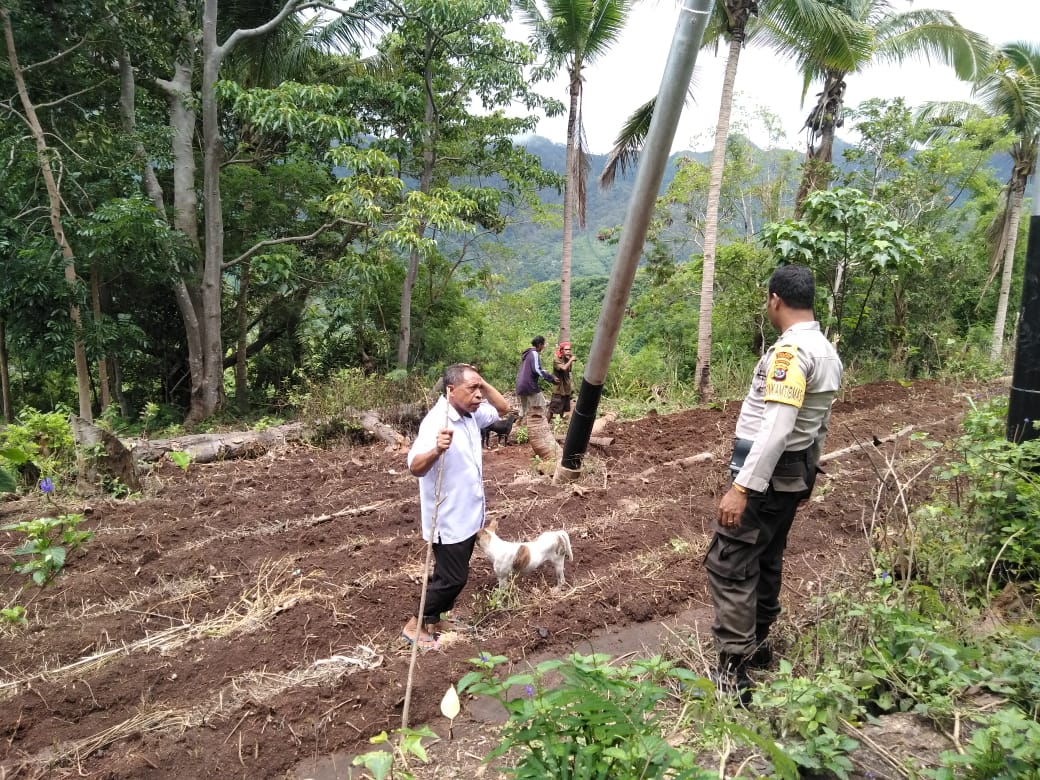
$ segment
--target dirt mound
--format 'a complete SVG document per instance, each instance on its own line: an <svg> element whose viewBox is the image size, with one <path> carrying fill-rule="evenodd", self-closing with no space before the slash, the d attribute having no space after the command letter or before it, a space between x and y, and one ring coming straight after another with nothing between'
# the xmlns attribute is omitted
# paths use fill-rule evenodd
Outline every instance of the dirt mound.
<svg viewBox="0 0 1040 780"><path fill-rule="evenodd" d="M12 571L0 575L4 604L26 604L30 625L0 634L0 776L117 778L292 777L301 762L340 752L367 751L369 736L399 727L409 654L398 634L416 604L425 547L419 536L418 490L400 454L376 446L327 451L301 448L244 461L191 465L186 474L167 461L145 480L144 497L63 507L84 513L95 537L52 585L40 592ZM567 528L574 545L574 561L568 563L569 590L553 594L551 570L524 578L520 604L507 612L494 609L495 575L478 555L455 617L474 629L449 633L443 651L420 656L410 722L444 723L437 706L447 685L471 669L466 660L484 651L508 656L515 664L541 652L564 655L605 628L652 626L682 612L710 605L701 560L714 518L738 404L715 410L696 410L611 425L612 446L590 449L579 482L559 487L535 473L529 448L513 444L485 452L489 513L506 539L526 538L548 529ZM790 540L784 595L787 612L796 615L814 589L843 586L833 580L862 565L866 545L862 525L885 453L913 454L917 446L906 437L878 448L871 444L909 426L939 440L955 437L965 405L965 387L923 382L906 387L892 382L856 388L837 401L827 450L853 449L829 462L815 497L800 514ZM26 517L39 510L26 500L0 505L0 523ZM971 388L969 392L1004 393L1004 388ZM16 541L9 535L1 541L9 554Z"/></svg>

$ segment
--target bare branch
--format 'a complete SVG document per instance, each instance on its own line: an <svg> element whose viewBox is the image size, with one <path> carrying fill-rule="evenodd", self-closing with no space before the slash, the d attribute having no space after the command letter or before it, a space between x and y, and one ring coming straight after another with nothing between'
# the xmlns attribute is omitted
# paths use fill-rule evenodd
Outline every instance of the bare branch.
<svg viewBox="0 0 1040 780"><path fill-rule="evenodd" d="M234 259L223 263L222 268L226 269L247 259L268 246L290 243L300 243L314 239L326 231L339 225L350 225L358 227L368 227L365 223L356 222L342 218L338 218L332 222L322 225L310 234L298 236L292 236L276 239L268 239L259 242Z"/></svg>
<svg viewBox="0 0 1040 780"><path fill-rule="evenodd" d="M249 38L264 35L277 27L291 14L311 6L307 3L302 3L298 0L287 0L276 16L264 24L254 28L237 30L228 37L224 44L217 47L216 56L221 60L241 41Z"/></svg>
<svg viewBox="0 0 1040 780"><path fill-rule="evenodd" d="M356 18L363 18L358 15L319 0L308 1L300 0L287 0L277 15L264 24L254 28L237 30L228 37L224 44L218 47L216 53L220 61L241 41L248 38L260 36L268 33L279 25L292 14L311 9L320 9L329 11L341 16Z"/></svg>
<svg viewBox="0 0 1040 780"><path fill-rule="evenodd" d="M90 91L95 90L108 83L109 78L99 83L88 86L83 89L49 102L35 104L38 109L52 107L73 99Z"/></svg>
<svg viewBox="0 0 1040 780"><path fill-rule="evenodd" d="M28 72L37 68L42 67L59 60L72 53L81 46L86 43L87 38L83 36L79 41L69 48L56 54L52 57L29 65L22 66L23 73Z"/></svg>

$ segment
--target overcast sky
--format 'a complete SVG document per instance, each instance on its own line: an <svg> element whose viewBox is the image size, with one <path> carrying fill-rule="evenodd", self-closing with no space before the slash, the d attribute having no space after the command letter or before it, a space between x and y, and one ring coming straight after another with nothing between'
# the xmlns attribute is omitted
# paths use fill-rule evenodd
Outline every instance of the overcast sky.
<svg viewBox="0 0 1040 780"><path fill-rule="evenodd" d="M637 6L620 40L601 61L587 68L583 108L585 128L591 152L608 153L626 116L657 93L679 13L677 0L642 0ZM762 107L779 116L787 138L786 148L802 148L805 142L799 130L819 88L815 84L806 97L807 106L801 106L801 80L792 65L759 48L750 45L742 52L736 82L737 99L733 119L735 127L743 117L754 140L763 145L766 139L753 122L752 115ZM956 79L948 67L919 60L899 67L876 66L847 78L846 105L853 108L866 99L904 97L911 107L929 100L969 99L969 87ZM1040 38L1038 0L918 0L913 8L939 8L951 11L959 23L982 34L996 44ZM705 49L699 53L694 77L696 102L685 106L672 149L711 149L713 130L717 117L726 52L724 46L716 55ZM559 143L565 143L566 116L541 120L537 133ZM541 90L567 103L566 80L562 77ZM900 10L911 7L905 0L890 0ZM1023 20L1023 12L1032 7L1030 23ZM523 28L517 27L512 33L521 37Z"/></svg>

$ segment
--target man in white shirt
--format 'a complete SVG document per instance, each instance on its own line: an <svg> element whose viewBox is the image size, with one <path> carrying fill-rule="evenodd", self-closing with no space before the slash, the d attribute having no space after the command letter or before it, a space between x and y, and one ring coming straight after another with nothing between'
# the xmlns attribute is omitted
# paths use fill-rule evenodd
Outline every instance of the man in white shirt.
<svg viewBox="0 0 1040 780"><path fill-rule="evenodd" d="M418 642L421 649L434 649L438 646L437 627L441 614L450 610L466 584L477 532L484 525L485 501L482 471L481 429L510 411L505 398L470 365L454 364L444 372L445 393L424 418L407 457L410 472L419 479L423 538L433 543L434 569L427 584L423 618L421 626L416 611L402 630L402 637L411 642Z"/></svg>

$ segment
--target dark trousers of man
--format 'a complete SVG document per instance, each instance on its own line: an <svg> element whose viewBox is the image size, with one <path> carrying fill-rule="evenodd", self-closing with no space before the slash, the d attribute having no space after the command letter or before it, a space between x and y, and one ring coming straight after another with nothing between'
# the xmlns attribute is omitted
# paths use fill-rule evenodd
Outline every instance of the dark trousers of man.
<svg viewBox="0 0 1040 780"><path fill-rule="evenodd" d="M748 657L768 635L771 626L780 613L783 556L789 532L799 503L810 495L815 475L815 467L807 464L804 452L783 454L775 469L767 492L750 494L738 528L723 528L716 524L715 533L704 561L715 609L715 621L712 627L720 653Z"/></svg>
<svg viewBox="0 0 1040 780"><path fill-rule="evenodd" d="M464 588L468 579L469 565L476 542L476 534L468 539L457 543L443 544L433 543L434 568L427 585L423 624L434 624L440 621L441 614L452 609L457 598Z"/></svg>

